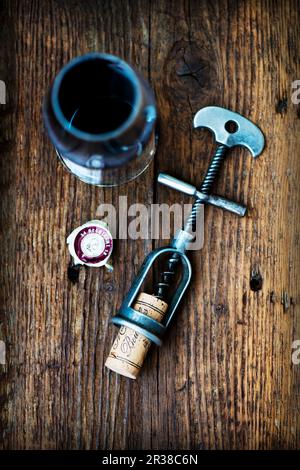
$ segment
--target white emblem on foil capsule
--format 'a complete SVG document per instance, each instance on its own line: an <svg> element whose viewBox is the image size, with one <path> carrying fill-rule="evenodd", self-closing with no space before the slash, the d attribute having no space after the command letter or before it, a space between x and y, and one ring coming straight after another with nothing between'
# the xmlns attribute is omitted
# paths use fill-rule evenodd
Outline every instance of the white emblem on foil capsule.
<svg viewBox="0 0 300 470"><path fill-rule="evenodd" d="M93 267L106 266L109 270L113 269L111 265L107 263L107 262L111 255L113 247L113 238L106 223L98 220L92 220L77 228L68 236L67 241L69 250L75 265L81 264Z"/></svg>

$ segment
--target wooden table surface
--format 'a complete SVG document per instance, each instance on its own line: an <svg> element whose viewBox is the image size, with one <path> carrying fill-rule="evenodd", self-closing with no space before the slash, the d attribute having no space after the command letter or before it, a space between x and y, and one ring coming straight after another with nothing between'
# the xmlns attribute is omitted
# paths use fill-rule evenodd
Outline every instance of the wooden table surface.
<svg viewBox="0 0 300 470"><path fill-rule="evenodd" d="M0 338L6 344L6 365L0 365L1 447L5 449L65 448L134 449L271 449L300 447L299 388L300 366L292 363L293 342L300 339L299 245L300 107L292 102L292 83L300 77L300 26L299 1L197 1L193 0L105 1L1 1L0 56L0 77L7 85L7 105L0 105L1 197L1 281ZM128 195L128 204L138 202L149 205L153 202L191 203L187 196L157 185L157 173L162 170L199 186L215 144L209 132L192 130L192 117L199 108L209 105L224 106L243 114L262 127L267 143L264 153L255 161L245 149L237 148L229 154L215 188L217 193L247 204L250 214L242 219L211 207L206 209L204 250L191 253L194 279L162 348L153 348L136 383L109 372L103 366L117 329L109 323L146 254L163 242L148 240L116 240L113 258L115 269L112 274L103 269L86 269L81 271L79 284L72 285L65 274L69 259L65 239L72 229L95 216L100 202L117 204L119 195ZM57 159L42 123L41 103L53 77L70 58L94 50L113 53L132 63L149 79L155 91L160 115L159 146L153 166L135 181L116 189L101 189L84 184L66 172Z"/></svg>

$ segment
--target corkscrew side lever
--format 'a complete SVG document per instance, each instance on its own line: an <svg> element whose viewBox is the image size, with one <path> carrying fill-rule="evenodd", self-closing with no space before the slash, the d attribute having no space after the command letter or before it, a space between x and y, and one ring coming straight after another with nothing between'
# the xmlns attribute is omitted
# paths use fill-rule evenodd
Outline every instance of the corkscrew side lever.
<svg viewBox="0 0 300 470"><path fill-rule="evenodd" d="M172 176L165 173L160 173L158 176L158 181L159 183L188 195L192 196L198 199L203 204L208 204L226 210L242 217L245 216L247 209L245 206L235 202L216 195L211 195L205 194L200 191L198 191L196 187L188 183L182 181Z"/></svg>

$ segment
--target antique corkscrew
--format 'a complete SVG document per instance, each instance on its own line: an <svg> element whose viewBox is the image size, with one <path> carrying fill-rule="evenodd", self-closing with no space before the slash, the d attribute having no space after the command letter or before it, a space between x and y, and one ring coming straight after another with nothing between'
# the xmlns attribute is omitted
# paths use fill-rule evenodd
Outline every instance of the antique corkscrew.
<svg viewBox="0 0 300 470"><path fill-rule="evenodd" d="M158 179L160 183L189 195L195 198L191 213L182 230L178 231L169 247L156 249L147 256L125 299L118 313L112 320L120 329L106 362L108 368L118 373L134 379L137 377L151 343L161 344L163 336L170 323L191 279L192 271L190 262L185 253L188 246L194 239L197 217L202 204L212 205L234 213L240 216L244 216L246 212L246 207L235 202L211 194L211 190L226 154L227 149L237 146L242 146L247 148L255 159L260 155L264 147L264 136L256 125L241 115L221 107L209 106L198 111L194 118L194 128L207 128L213 132L218 145L199 190L189 184L163 173L159 174ZM167 256L166 267L161 274L153 296L140 291L155 261ZM181 264L181 276L171 297L169 293L175 281L176 271Z"/></svg>

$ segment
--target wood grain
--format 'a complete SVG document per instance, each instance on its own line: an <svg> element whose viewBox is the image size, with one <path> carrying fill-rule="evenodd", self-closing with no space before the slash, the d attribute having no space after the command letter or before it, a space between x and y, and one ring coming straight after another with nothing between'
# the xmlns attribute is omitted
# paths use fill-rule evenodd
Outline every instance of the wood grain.
<svg viewBox="0 0 300 470"><path fill-rule="evenodd" d="M0 10L0 78L7 82L8 102L0 106L1 198L0 339L6 342L7 364L0 366L1 448L6 449L136 449L272 449L300 448L300 366L292 363L292 342L300 338L299 180L300 176L299 106L291 102L292 82L300 78L300 17L298 1L261 1L131 0L99 1L3 1ZM133 382L104 370L104 363L116 332L109 323L146 254L161 243L150 240L118 240L114 253L114 274L94 269L81 271L79 285L70 285L66 275L68 260L65 239L72 229L95 216L99 203L112 202L118 207L118 195L128 195L128 203L190 202L188 198L156 184L157 172L166 171L199 186L213 150L213 139L209 132L192 130L192 118L197 109L210 104L228 107L245 115L258 124L266 135L267 145L262 157L255 161L246 150L234 149L227 158L215 192L246 204L249 209L248 217L241 219L213 208L207 208L205 216L205 243L202 252L191 252L194 274L193 282L161 349L153 348L138 381ZM66 172L58 162L42 124L41 107L43 97L53 77L70 58L92 50L101 50L119 55L133 64L149 79L155 91L160 114L160 139L155 164L138 180L120 188L103 190L85 185Z"/></svg>

